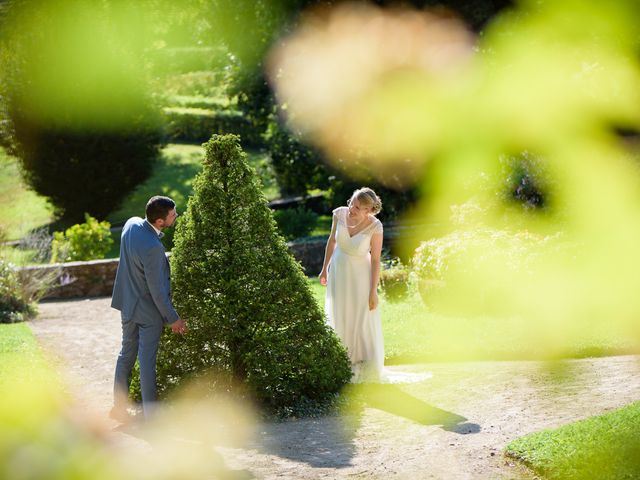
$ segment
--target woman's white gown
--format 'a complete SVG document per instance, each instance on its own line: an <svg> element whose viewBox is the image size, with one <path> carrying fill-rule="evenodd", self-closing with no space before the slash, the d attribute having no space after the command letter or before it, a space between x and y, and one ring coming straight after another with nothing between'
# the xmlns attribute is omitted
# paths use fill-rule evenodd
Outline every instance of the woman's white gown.
<svg viewBox="0 0 640 480"><path fill-rule="evenodd" d="M361 231L351 236L346 225L348 207L341 207L333 211L337 224L336 235L336 245L329 266L325 307L328 322L334 329L346 348L352 365L353 382L380 382L384 364L384 347L379 308L369 311L369 298L371 279L371 268L370 245L372 235L383 231L382 223L376 219Z"/></svg>

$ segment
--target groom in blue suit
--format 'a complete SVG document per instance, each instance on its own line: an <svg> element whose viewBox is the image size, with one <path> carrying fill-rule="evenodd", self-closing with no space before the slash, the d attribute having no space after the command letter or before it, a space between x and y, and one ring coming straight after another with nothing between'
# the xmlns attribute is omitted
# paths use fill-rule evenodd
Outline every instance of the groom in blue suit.
<svg viewBox="0 0 640 480"><path fill-rule="evenodd" d="M143 410L146 417L150 414L157 399L156 386L156 359L161 333L165 323L170 325L174 333L182 334L186 333L186 324L173 307L170 286L170 267L161 241L162 229L173 226L178 215L175 202L168 197L154 196L147 203L145 212L146 218L133 217L125 223L121 236L120 259L113 290L111 306L121 312L122 326L122 346L116 365L114 387L114 406L109 415L118 421L126 422L130 419L127 409L131 373L137 356L139 363Z"/></svg>

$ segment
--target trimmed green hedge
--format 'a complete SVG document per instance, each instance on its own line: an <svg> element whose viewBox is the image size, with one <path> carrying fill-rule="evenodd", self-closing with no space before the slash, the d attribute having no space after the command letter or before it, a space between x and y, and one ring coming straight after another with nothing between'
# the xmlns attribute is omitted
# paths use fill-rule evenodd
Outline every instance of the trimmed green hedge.
<svg viewBox="0 0 640 480"><path fill-rule="evenodd" d="M352 375L344 347L326 322L322 311L316 302L301 267L289 253L284 239L278 234L276 225L256 177L239 145L238 136L215 136L207 144L203 168L194 181L194 193L177 227L172 255L172 287L177 311L187 320L190 331L184 336L175 335L165 328L158 357L158 392L162 397L191 378L202 378L212 393L231 390L240 395L249 395L270 410L282 412L300 405L331 403Z"/></svg>
<svg viewBox="0 0 640 480"><path fill-rule="evenodd" d="M197 71L221 71L225 66L228 61L226 49L214 46L187 46L185 47L169 47L151 51L150 53L152 60L152 68L155 73L160 75L175 74L179 74Z"/></svg>
<svg viewBox="0 0 640 480"><path fill-rule="evenodd" d="M174 95L167 99L170 108L193 108L211 110L222 110L229 109L232 105L232 104L227 97L212 97L193 95L194 96L182 95Z"/></svg>
<svg viewBox="0 0 640 480"><path fill-rule="evenodd" d="M168 107L164 109L167 133L169 141L195 143L208 141L212 134L222 134L231 133L239 135L242 139L244 145L257 145L261 142L259 136L252 130L251 126L242 113L236 110L216 110L197 108Z"/></svg>

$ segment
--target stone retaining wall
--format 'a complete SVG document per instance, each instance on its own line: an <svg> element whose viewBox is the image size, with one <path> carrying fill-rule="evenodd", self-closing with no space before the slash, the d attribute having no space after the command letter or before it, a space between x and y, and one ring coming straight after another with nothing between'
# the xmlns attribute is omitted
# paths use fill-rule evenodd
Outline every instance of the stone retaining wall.
<svg viewBox="0 0 640 480"><path fill-rule="evenodd" d="M112 291L119 259L107 259L82 262L72 262L60 264L27 267L23 268L23 274L28 274L32 270L41 270L36 273L42 279L44 272L54 272L59 279L54 287L45 298L52 299L110 296ZM312 276L318 275L322 267L326 242L326 238L317 238L298 243L289 243L288 247L295 259L301 263L307 275ZM393 251L395 240L399 234L396 228L385 230L385 246Z"/></svg>
<svg viewBox="0 0 640 480"><path fill-rule="evenodd" d="M107 259L82 262L72 262L60 264L30 266L22 269L22 275L28 275L32 272L42 278L46 272L55 272L58 280L53 288L44 298L49 299L59 299L107 296L111 296L119 259ZM324 248L326 240L320 240L303 243L289 245L290 250L294 256L302 265L308 275L317 275L322 267Z"/></svg>
<svg viewBox="0 0 640 480"><path fill-rule="evenodd" d="M40 278L46 277L49 272L56 275L58 280L44 298L49 299L59 299L107 296L111 295L112 290L119 259L107 259L82 262L71 262L60 264L30 266L22 268L21 275L27 275L32 274Z"/></svg>

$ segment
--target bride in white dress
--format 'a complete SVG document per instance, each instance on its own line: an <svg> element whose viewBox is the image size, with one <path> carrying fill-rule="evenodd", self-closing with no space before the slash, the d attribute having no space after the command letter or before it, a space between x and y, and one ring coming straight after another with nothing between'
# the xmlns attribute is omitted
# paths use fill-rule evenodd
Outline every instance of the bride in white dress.
<svg viewBox="0 0 640 480"><path fill-rule="evenodd" d="M353 374L352 382L381 382L384 363L384 349L377 289L380 275L380 261L383 238L383 225L375 216L381 209L382 205L379 198L372 189L363 187L354 192L346 207L340 207L334 210L331 233L326 246L324 263L319 278L321 284L327 286L325 309L329 324L333 327L346 348L351 362Z"/></svg>

